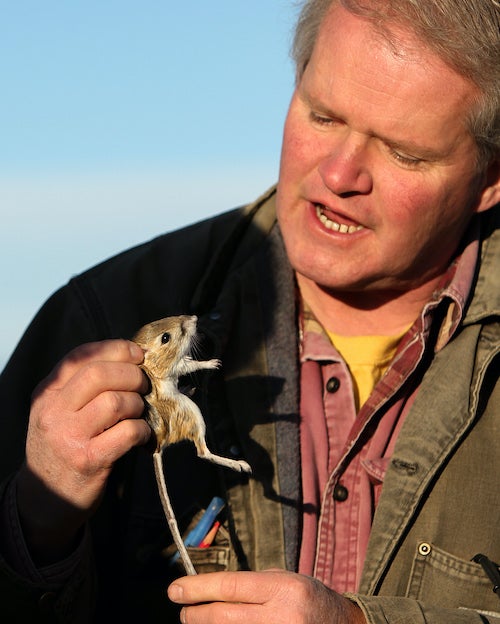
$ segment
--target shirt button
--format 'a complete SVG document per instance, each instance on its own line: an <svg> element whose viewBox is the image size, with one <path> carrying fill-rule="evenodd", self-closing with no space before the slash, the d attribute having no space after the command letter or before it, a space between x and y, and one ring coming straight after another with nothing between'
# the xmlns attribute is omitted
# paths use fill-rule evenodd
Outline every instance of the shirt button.
<svg viewBox="0 0 500 624"><path fill-rule="evenodd" d="M336 377L332 377L327 381L326 385L326 389L329 393L333 393L337 392L340 386L340 380Z"/></svg>
<svg viewBox="0 0 500 624"><path fill-rule="evenodd" d="M424 542L419 545L418 550L419 554L422 556L427 556L431 553L432 549L430 544Z"/></svg>
<svg viewBox="0 0 500 624"><path fill-rule="evenodd" d="M344 486L340 484L338 484L334 487L333 494L333 498L334 500L339 502L343 502L347 500L349 494L348 489Z"/></svg>

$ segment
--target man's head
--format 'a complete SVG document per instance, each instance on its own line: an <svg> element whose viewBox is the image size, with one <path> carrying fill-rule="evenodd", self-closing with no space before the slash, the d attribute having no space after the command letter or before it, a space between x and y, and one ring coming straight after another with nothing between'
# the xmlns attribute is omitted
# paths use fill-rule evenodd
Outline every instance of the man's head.
<svg viewBox="0 0 500 624"><path fill-rule="evenodd" d="M290 260L299 275L329 291L366 293L368 289L398 293L431 291L451 260L473 214L488 209L500 200L500 173L493 132L489 131L478 150L478 137L471 132L471 119L485 100L481 81L464 72L422 34L423 27L416 27L407 7L426 5L428 22L439 7L450 4L445 0L365 0L362 9L355 0L313 1L305 6L296 38L297 84L286 120L277 201L278 217ZM498 25L496 47L490 44L489 73L499 72L492 60L498 50ZM494 12L495 0L483 0L490 3ZM454 47L460 47L459 33ZM372 9L380 9L375 18Z"/></svg>

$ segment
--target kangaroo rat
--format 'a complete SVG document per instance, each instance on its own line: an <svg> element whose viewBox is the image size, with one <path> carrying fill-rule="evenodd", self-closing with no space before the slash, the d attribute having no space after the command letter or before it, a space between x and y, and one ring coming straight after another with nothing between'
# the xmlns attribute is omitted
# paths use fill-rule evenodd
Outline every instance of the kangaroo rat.
<svg viewBox="0 0 500 624"><path fill-rule="evenodd" d="M187 574L196 575L195 570L182 540L168 494L164 476L162 454L165 447L183 440L190 440L194 443L199 457L240 472L251 472L250 466L244 461L238 461L216 455L208 449L205 439L205 423L198 407L192 400L178 389L179 376L203 369L216 369L220 364L219 360L197 361L189 355L196 343L197 316L172 316L155 321L144 326L132 338L145 352L142 368L151 381L151 391L144 397L148 407L146 418L156 437L156 449L153 455L155 474L160 497L167 521Z"/></svg>

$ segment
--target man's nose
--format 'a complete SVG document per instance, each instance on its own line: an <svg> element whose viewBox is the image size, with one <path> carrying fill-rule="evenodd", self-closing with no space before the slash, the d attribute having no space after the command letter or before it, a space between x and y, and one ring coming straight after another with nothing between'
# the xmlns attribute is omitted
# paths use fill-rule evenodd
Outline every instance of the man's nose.
<svg viewBox="0 0 500 624"><path fill-rule="evenodd" d="M330 147L329 152L321 160L318 167L320 175L326 187L338 196L347 196L357 194L367 194L371 192L373 186L373 182L369 159L367 139L355 136L349 133L345 133L341 136L335 137L334 143Z"/></svg>

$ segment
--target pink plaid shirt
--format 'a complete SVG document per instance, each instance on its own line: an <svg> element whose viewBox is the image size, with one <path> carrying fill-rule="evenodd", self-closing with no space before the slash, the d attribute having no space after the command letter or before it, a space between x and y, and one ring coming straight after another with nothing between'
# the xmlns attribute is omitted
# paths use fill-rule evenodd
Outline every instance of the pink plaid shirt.
<svg viewBox="0 0 500 624"><path fill-rule="evenodd" d="M301 369L301 451L304 510L299 572L314 576L338 592L357 591L363 566L373 516L398 434L416 395L429 358L449 341L460 323L471 287L478 254L478 240L474 237L458 260L451 265L440 288L402 339L392 363L361 409L356 413L351 376L345 362L332 345L323 329L309 311L302 314ZM433 321L440 323L439 332L430 332Z"/></svg>

